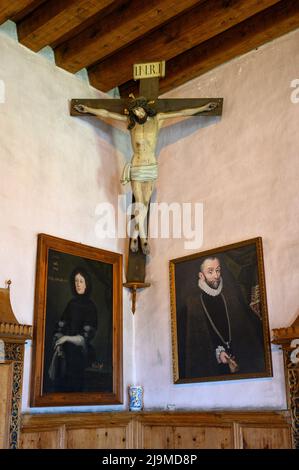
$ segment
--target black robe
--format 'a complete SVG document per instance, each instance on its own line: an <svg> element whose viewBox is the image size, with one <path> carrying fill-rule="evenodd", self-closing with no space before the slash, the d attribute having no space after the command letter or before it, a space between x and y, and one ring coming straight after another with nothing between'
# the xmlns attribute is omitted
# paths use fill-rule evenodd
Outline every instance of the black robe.
<svg viewBox="0 0 299 470"><path fill-rule="evenodd" d="M220 295L214 297L210 296L197 287L187 299L185 307L180 314L184 324L185 337L179 349L180 367L180 379L189 378L200 378L225 375L234 376L227 365L218 363L216 357L216 346L226 347L212 328L202 305L201 296L212 319L214 308L214 323L222 334L224 340L228 341L228 328L224 304ZM265 370L265 359L263 346L262 323L250 309L246 307L234 289L225 286L222 290L227 306L231 331L231 348L228 352L234 356L239 368L238 374L259 374Z"/></svg>
<svg viewBox="0 0 299 470"><path fill-rule="evenodd" d="M84 371L95 359L95 352L93 346L89 343L95 335L97 327L97 312L94 302L86 295L78 295L71 299L64 311L55 331L53 345L54 346L58 338L64 335L73 336L81 335L84 339L84 344L79 346L69 342L65 342L61 347L62 354L60 362L57 367L54 387L56 391L84 391Z"/></svg>

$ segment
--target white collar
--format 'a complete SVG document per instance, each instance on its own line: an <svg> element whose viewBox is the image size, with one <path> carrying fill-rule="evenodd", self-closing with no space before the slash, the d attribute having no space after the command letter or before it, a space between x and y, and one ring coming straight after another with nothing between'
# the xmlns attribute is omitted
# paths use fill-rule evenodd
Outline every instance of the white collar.
<svg viewBox="0 0 299 470"><path fill-rule="evenodd" d="M214 297L220 294L222 290L223 286L223 281L221 276L220 281L220 283L217 289L214 289L209 286L208 285L205 280L198 279L198 285L200 289L201 289L207 294Z"/></svg>

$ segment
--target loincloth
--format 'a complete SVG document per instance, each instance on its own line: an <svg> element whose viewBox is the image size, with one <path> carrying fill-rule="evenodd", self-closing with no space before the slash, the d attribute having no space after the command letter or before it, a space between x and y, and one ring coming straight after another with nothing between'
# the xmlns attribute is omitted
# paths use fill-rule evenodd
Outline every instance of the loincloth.
<svg viewBox="0 0 299 470"><path fill-rule="evenodd" d="M121 182L124 185L131 181L146 182L155 181L158 176L158 164L156 163L147 165L133 166L129 163L127 163L124 168L122 175Z"/></svg>

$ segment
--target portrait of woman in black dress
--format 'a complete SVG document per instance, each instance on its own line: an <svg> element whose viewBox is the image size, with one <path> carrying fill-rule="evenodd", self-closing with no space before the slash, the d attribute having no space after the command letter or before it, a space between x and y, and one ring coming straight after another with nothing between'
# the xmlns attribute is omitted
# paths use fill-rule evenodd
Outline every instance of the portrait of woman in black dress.
<svg viewBox="0 0 299 470"><path fill-rule="evenodd" d="M122 403L122 255L49 235L39 233L38 240L34 320L34 332L32 362L30 406L59 406L113 404Z"/></svg>
<svg viewBox="0 0 299 470"><path fill-rule="evenodd" d="M87 271L82 267L76 267L72 273L70 279L71 288L73 296L67 305L60 319L57 324L53 339L53 354L50 366L48 371L49 377L53 383L54 389L58 391L72 392L84 390L84 372L87 367L92 366L95 362L95 352L92 342L97 329L97 310L94 302L90 299L91 289L91 280Z"/></svg>

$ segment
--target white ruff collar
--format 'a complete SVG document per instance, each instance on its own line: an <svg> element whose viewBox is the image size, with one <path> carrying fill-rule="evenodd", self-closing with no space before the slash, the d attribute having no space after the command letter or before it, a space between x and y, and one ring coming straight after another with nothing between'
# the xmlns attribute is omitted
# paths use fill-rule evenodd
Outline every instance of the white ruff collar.
<svg viewBox="0 0 299 470"><path fill-rule="evenodd" d="M222 290L223 286L223 281L221 276L220 281L220 283L217 289L214 289L207 285L206 281L199 279L198 284L199 288L201 289L207 294L214 297L220 294Z"/></svg>

